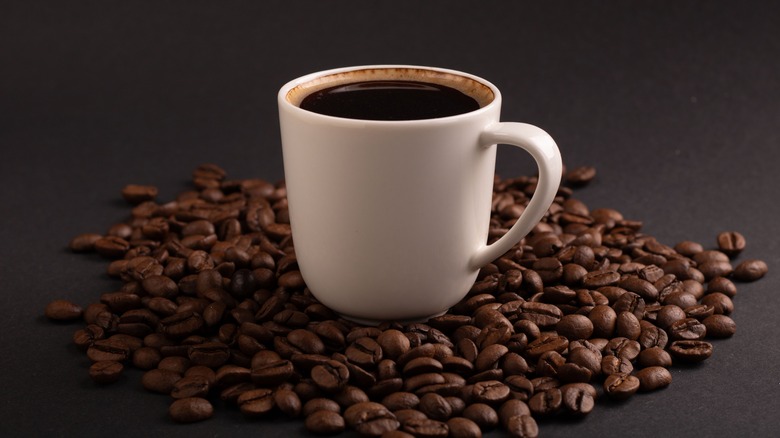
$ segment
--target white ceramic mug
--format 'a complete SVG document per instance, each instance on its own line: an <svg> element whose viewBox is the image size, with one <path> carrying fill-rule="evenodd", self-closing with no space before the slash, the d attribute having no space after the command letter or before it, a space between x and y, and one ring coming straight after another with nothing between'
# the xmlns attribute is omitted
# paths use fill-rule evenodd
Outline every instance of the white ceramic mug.
<svg viewBox="0 0 780 438"><path fill-rule="evenodd" d="M417 321L444 313L468 293L481 267L504 254L530 231L550 207L560 183L562 167L560 153L553 139L541 129L528 124L499 122L502 95L492 83L470 74L439 68L398 65L377 65L334 69L306 75L282 86L278 98L284 167L294 244L300 271L312 294L322 303L350 320L369 324L384 320ZM299 108L301 100L311 93L331 86L367 80L412 80L444 84L464 92L481 103L479 109L459 115L422 120L384 121L331 117ZM535 160L539 169L537 190L520 218L502 238L487 246L497 144L511 144L526 150Z"/></svg>

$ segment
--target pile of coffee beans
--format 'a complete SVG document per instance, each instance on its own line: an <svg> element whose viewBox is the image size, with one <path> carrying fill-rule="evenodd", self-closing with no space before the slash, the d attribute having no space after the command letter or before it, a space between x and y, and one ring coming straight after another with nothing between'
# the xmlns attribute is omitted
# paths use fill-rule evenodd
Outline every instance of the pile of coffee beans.
<svg viewBox="0 0 780 438"><path fill-rule="evenodd" d="M572 196L572 187L587 184L595 175L595 168L571 169L546 216L518 246L483 268L468 295L447 313L422 323L364 326L342 319L311 296L298 269L289 222L285 186L256 179L230 180L222 168L208 163L193 171L193 189L180 194L172 201L158 204L156 187L130 184L121 193L133 206L131 217L102 234L82 234L69 243L74 252L94 252L111 260L106 272L124 283L83 308L65 300L52 301L44 311L52 320L83 320L85 326L74 333L73 341L93 363L87 372L98 385L114 383L128 365L145 371L140 384L149 391L170 397L170 419L185 423L205 420L220 410L236 409L248 418L287 416L300 419L312 434L329 435L350 429L369 437L480 437L483 431L499 428L516 437L538 436L537 419L587 416L600 397L623 400L638 392L658 390L671 384L670 366L703 361L713 356L712 338L732 337L737 327L731 315L737 290L734 281L756 281L767 273L767 264L755 259L732 262L746 247L745 237L735 231L718 234L713 249L688 240L670 247L641 232L642 224L606 207L592 210ZM536 178L495 179L490 240L501 237L522 213L535 188Z"/></svg>

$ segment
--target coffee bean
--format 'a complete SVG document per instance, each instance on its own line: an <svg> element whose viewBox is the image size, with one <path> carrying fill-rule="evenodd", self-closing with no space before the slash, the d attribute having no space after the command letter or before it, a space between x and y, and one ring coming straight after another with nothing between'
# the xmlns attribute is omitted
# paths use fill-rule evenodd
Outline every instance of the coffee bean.
<svg viewBox="0 0 780 438"><path fill-rule="evenodd" d="M89 369L90 378L95 382L99 384L108 384L117 381L121 376L124 367L121 363L114 361L99 361L92 364Z"/></svg>
<svg viewBox="0 0 780 438"><path fill-rule="evenodd" d="M185 398L174 401L169 408L169 415L175 422L182 423L189 423L201 421L210 418L213 414L213 408L210 402L203 398L194 397L190 398Z"/></svg>
<svg viewBox="0 0 780 438"><path fill-rule="evenodd" d="M111 361L122 362L129 358L131 353L130 349L125 342L109 339L105 339L101 340L97 340L88 348L87 353L88 358L94 362L105 361Z"/></svg>
<svg viewBox="0 0 780 438"><path fill-rule="evenodd" d="M720 292L726 295L731 298L735 296L737 292L737 288L732 281L726 278L722 277L715 277L708 282L707 289L707 293Z"/></svg>
<svg viewBox="0 0 780 438"><path fill-rule="evenodd" d="M578 186L586 185L594 179L596 175L596 168L589 166L581 166L572 169L565 174L565 180L568 184Z"/></svg>
<svg viewBox="0 0 780 438"><path fill-rule="evenodd" d="M636 373L636 377L639 381L639 389L642 391L653 391L668 386L672 381L672 375L666 368L659 366L652 366L650 367L644 368Z"/></svg>
<svg viewBox="0 0 780 438"><path fill-rule="evenodd" d="M497 413L494 408L487 404L479 402L468 404L468 406L463 410L462 416L476 423L481 429L485 430L495 428L499 423L499 418Z"/></svg>
<svg viewBox="0 0 780 438"><path fill-rule="evenodd" d="M411 419L403 424L402 430L411 434L416 437L433 438L444 438L448 436L449 432L449 427L446 423L432 419Z"/></svg>
<svg viewBox="0 0 780 438"><path fill-rule="evenodd" d="M420 398L418 409L425 414L429 418L441 421L446 421L452 414L452 408L445 398L435 393L427 393Z"/></svg>
<svg viewBox="0 0 780 438"><path fill-rule="evenodd" d="M707 331L706 326L696 319L694 318L685 318L674 323L670 326L668 332L670 337L674 340L679 340L683 339L688 340L696 340L701 339L705 336Z"/></svg>
<svg viewBox="0 0 780 438"><path fill-rule="evenodd" d="M606 305L596 305L588 314L588 318L592 322L593 330L592 336L598 337L611 338L616 327L617 321L617 314L614 309Z"/></svg>
<svg viewBox="0 0 780 438"><path fill-rule="evenodd" d="M756 259L748 259L738 264L733 272L733 276L737 281L752 282L761 279L768 271L768 266L764 261Z"/></svg>
<svg viewBox="0 0 780 438"><path fill-rule="evenodd" d="M331 393L339 391L345 387L350 378L350 373L346 365L334 360L329 360L323 364L313 367L311 373L311 377L315 384L325 391Z"/></svg>
<svg viewBox="0 0 780 438"><path fill-rule="evenodd" d="M605 393L611 398L619 400L625 399L636 393L640 386L640 382L638 378L634 376L626 374L610 374L605 380L603 385Z"/></svg>
<svg viewBox="0 0 780 438"><path fill-rule="evenodd" d="M308 417L312 414L318 411L324 410L331 411L337 413L341 413L341 408L337 402L331 399L325 398L314 398L309 400L303 405L301 413L304 417Z"/></svg>
<svg viewBox="0 0 780 438"><path fill-rule="evenodd" d="M104 257L111 259L116 259L124 257L125 253L130 249L130 244L124 238L113 236L104 236L94 242L94 248L97 253Z"/></svg>
<svg viewBox="0 0 780 438"><path fill-rule="evenodd" d="M102 235L94 233L85 233L77 236L72 239L69 244L69 248L74 252L90 252L94 250L94 246L95 242L103 237Z"/></svg>
<svg viewBox="0 0 780 438"><path fill-rule="evenodd" d="M530 409L524 401L516 399L510 399L502 404L498 412L499 418L503 426L506 428L511 418L516 416L525 415L531 415Z"/></svg>
<svg viewBox="0 0 780 438"><path fill-rule="evenodd" d="M568 386L560 391L562 392L563 405L566 411L576 416L580 416L589 414L595 406L595 389L591 386L588 388L584 386Z"/></svg>
<svg viewBox="0 0 780 438"><path fill-rule="evenodd" d="M563 401L561 391L557 388L552 388L535 393L528 402L529 409L532 413L538 416L548 416L557 412L561 409Z"/></svg>
<svg viewBox="0 0 780 438"><path fill-rule="evenodd" d="M741 233L734 231L724 232L718 234L717 239L718 249L730 257L735 257L745 249L746 241L744 237Z"/></svg>
<svg viewBox="0 0 780 438"><path fill-rule="evenodd" d="M289 360L280 360L257 366L252 368L251 373L251 379L257 386L273 386L287 381L294 374L294 368L292 364Z"/></svg>
<svg viewBox="0 0 780 438"><path fill-rule="evenodd" d="M711 356L713 351L713 346L708 342L697 340L679 340L674 342L669 346L669 351L673 357L684 362L689 362L693 363L705 360Z"/></svg>
<svg viewBox="0 0 780 438"><path fill-rule="evenodd" d="M257 417L262 416L268 413L274 408L275 404L273 396L273 391L269 389L262 388L258 389L252 390L243 393L238 397L237 402L240 410L245 416L252 417Z"/></svg>
<svg viewBox="0 0 780 438"><path fill-rule="evenodd" d="M726 295L722 293L718 292L714 292L706 295L702 298L701 303L702 304L713 307L715 314L729 315L733 312L734 306L732 300Z"/></svg>
<svg viewBox="0 0 780 438"><path fill-rule="evenodd" d="M197 376L186 376L180 379L174 384L170 394L173 398L177 399L193 397L207 397L210 387L208 379L203 376L195 375Z"/></svg>
<svg viewBox="0 0 780 438"><path fill-rule="evenodd" d="M347 347L345 354L350 361L360 366L371 367L375 366L382 358L382 348L374 339L367 337L362 337L353 342L350 346Z"/></svg>
<svg viewBox="0 0 780 438"><path fill-rule="evenodd" d="M707 317L701 322L706 328L706 332L707 336L718 338L724 338L733 336L736 331L736 325L733 319L728 316L721 314L715 314Z"/></svg>
<svg viewBox="0 0 780 438"><path fill-rule="evenodd" d="M182 377L180 373L171 370L159 369L153 369L143 374L141 382L143 387L149 391L164 394L170 394L174 387L175 383L179 381Z"/></svg>
<svg viewBox="0 0 780 438"><path fill-rule="evenodd" d="M408 338L399 330L389 329L381 333L376 340L383 352L383 356L392 359L396 359L403 354L410 350L410 343Z"/></svg>
<svg viewBox="0 0 780 438"><path fill-rule="evenodd" d="M344 413L344 418L349 426L362 435L367 436L380 436L385 432L400 428L400 423L393 414L381 404L373 402L361 402L353 405L347 408Z"/></svg>
<svg viewBox="0 0 780 438"><path fill-rule="evenodd" d="M401 425L402 425L412 420L426 419L428 417L423 413L414 409L400 409L402 410L395 411L394 414Z"/></svg>
<svg viewBox="0 0 780 438"><path fill-rule="evenodd" d="M659 347L651 347L641 351L637 358L639 366L646 367L658 366L669 367L672 365L672 359L668 352Z"/></svg>
<svg viewBox="0 0 780 438"><path fill-rule="evenodd" d="M55 300L46 305L44 314L48 318L57 321L66 321L75 320L81 318L83 311L81 307L67 300Z"/></svg>
<svg viewBox="0 0 780 438"><path fill-rule="evenodd" d="M510 419L507 423L506 429L510 436L514 438L534 438L538 437L539 432L537 423L531 415L522 415L510 418Z"/></svg>
<svg viewBox="0 0 780 438"><path fill-rule="evenodd" d="M470 419L463 417L454 417L447 420L446 424L449 430L449 436L452 438L482 438L482 433L478 425Z"/></svg>
<svg viewBox="0 0 780 438"><path fill-rule="evenodd" d="M335 435L343 432L346 426L344 419L339 413L328 410L319 410L306 416L305 425L306 430L317 435Z"/></svg>
<svg viewBox="0 0 780 438"><path fill-rule="evenodd" d="M122 189L121 194L124 199L129 203L134 204L139 204L143 202L152 200L158 195L158 189L153 186L144 185L128 184Z"/></svg>
<svg viewBox="0 0 780 438"><path fill-rule="evenodd" d="M493 380L488 380L475 383L471 393L471 399L477 402L492 405L497 405L508 399L510 395L510 391L509 387L499 381Z"/></svg>
<svg viewBox="0 0 780 438"><path fill-rule="evenodd" d="M302 408L301 401L298 395L292 389L280 387L274 393L274 402L277 407L290 418L294 418L300 415Z"/></svg>
<svg viewBox="0 0 780 438"><path fill-rule="evenodd" d="M562 317L556 325L556 330L560 335L565 337L570 340L586 339L590 338L594 331L594 324L589 317L578 314L570 314Z"/></svg>
<svg viewBox="0 0 780 438"><path fill-rule="evenodd" d="M420 402L420 398L412 392L396 392L384 398L381 403L392 411L395 411L403 409L416 409Z"/></svg>

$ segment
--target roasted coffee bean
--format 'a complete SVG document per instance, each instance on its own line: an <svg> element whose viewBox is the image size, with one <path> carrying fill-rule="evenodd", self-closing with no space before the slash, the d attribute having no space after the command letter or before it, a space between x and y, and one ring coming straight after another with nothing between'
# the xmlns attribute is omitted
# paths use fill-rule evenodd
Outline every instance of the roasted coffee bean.
<svg viewBox="0 0 780 438"><path fill-rule="evenodd" d="M162 369L153 369L143 374L141 382L143 387L149 391L165 394L170 394L174 387L175 383L182 378L181 374L174 371Z"/></svg>
<svg viewBox="0 0 780 438"><path fill-rule="evenodd" d="M605 270L603 271L592 271L587 273L582 280L582 286L592 289L596 289L602 287L616 285L620 279L620 275L618 272Z"/></svg>
<svg viewBox="0 0 780 438"><path fill-rule="evenodd" d="M178 399L192 397L207 397L210 387L208 379L203 376L197 375L195 376L186 376L177 381L173 386L170 394L173 398Z"/></svg>
<svg viewBox="0 0 780 438"><path fill-rule="evenodd" d="M706 334L707 330L705 325L695 318L685 318L670 325L668 331L670 337L674 340L679 340L683 339L688 340L695 340L702 339Z"/></svg>
<svg viewBox="0 0 780 438"><path fill-rule="evenodd" d="M768 266L764 261L756 259L748 259L738 264L733 272L733 276L737 281L749 282L758 280L764 277L768 271Z"/></svg>
<svg viewBox="0 0 780 438"><path fill-rule="evenodd" d="M189 423L201 421L210 418L213 414L213 408L210 402L204 398L194 397L175 400L169 407L169 415L175 422L182 423Z"/></svg>
<svg viewBox="0 0 780 438"><path fill-rule="evenodd" d="M711 356L713 351L713 347L711 343L698 340L679 340L674 342L669 346L669 351L673 357L680 360L680 361L693 363L705 360Z"/></svg>
<svg viewBox="0 0 780 438"><path fill-rule="evenodd" d="M497 405L508 399L511 396L509 387L500 381L492 380L485 381L481 381L474 384L471 394L471 400L481 403L485 403L491 405Z"/></svg>
<svg viewBox="0 0 780 438"><path fill-rule="evenodd" d="M104 339L93 342L92 344L87 350L87 357L94 362L105 361L111 361L122 362L126 360L130 357L131 351L126 343L118 340L110 339Z"/></svg>
<svg viewBox="0 0 780 438"><path fill-rule="evenodd" d="M734 298L737 292L737 289L734 283L730 280L726 278L722 277L717 277L710 280L707 285L707 292L709 293L720 292L726 295L730 298Z"/></svg>
<svg viewBox="0 0 780 438"><path fill-rule="evenodd" d="M111 259L116 259L124 257L125 253L130 249L130 245L128 241L120 237L108 235L110 236L105 236L95 241L94 246L95 251L102 256Z"/></svg>
<svg viewBox="0 0 780 438"><path fill-rule="evenodd" d="M274 402L277 408L291 418L295 418L300 415L302 408L301 401L298 395L292 389L280 387L274 393Z"/></svg>
<svg viewBox="0 0 780 438"><path fill-rule="evenodd" d="M644 368L636 373L636 377L639 381L639 389L642 391L653 391L668 386L672 381L672 375L666 368L659 366L652 366L650 367Z"/></svg>
<svg viewBox="0 0 780 438"><path fill-rule="evenodd" d="M323 364L313 367L311 371L311 377L315 384L325 391L331 393L337 392L345 387L350 378L350 373L346 365L335 360L329 360Z"/></svg>
<svg viewBox="0 0 780 438"><path fill-rule="evenodd" d="M482 432L477 424L468 418L462 417L454 417L447 420L446 424L448 428L449 435L448 436L452 438L482 438Z"/></svg>
<svg viewBox="0 0 780 438"><path fill-rule="evenodd" d="M640 386L640 382L638 378L634 376L625 374L610 374L605 380L603 385L605 393L611 398L619 400L625 399L636 393Z"/></svg>
<svg viewBox="0 0 780 438"><path fill-rule="evenodd" d="M495 409L489 405L481 402L476 402L468 405L464 410L462 414L463 417L468 419L477 424L481 429L486 430L496 427L499 423L499 418Z"/></svg>
<svg viewBox="0 0 780 438"><path fill-rule="evenodd" d="M588 314L588 318L592 322L593 330L592 336L607 338L611 338L615 330L617 322L617 314L614 309L606 305L596 305Z"/></svg>
<svg viewBox="0 0 780 438"><path fill-rule="evenodd" d="M402 430L416 437L433 438L444 438L448 436L449 432L449 428L447 424L442 421L438 421L434 419L412 419L402 424Z"/></svg>
<svg viewBox="0 0 780 438"><path fill-rule="evenodd" d="M474 364L474 369L477 371L485 371L485 370L497 368L498 364L502 357L508 353L509 351L506 346L499 344L494 344L487 347L480 352L476 358Z"/></svg>
<svg viewBox="0 0 780 438"><path fill-rule="evenodd" d="M259 417L268 413L274 408L275 404L273 396L273 391L270 389L260 388L242 393L237 399L237 403L241 412L248 417Z"/></svg>
<svg viewBox="0 0 780 438"><path fill-rule="evenodd" d="M592 181L596 175L596 168L589 166L580 166L572 169L565 173L565 180L568 184L576 186L580 186L585 185Z"/></svg>
<svg viewBox="0 0 780 438"><path fill-rule="evenodd" d="M418 374L440 372L444 369L442 363L432 357L421 357L410 360L403 368L403 374L406 376L410 376Z"/></svg>
<svg viewBox="0 0 780 438"><path fill-rule="evenodd" d="M152 200L158 195L158 189L153 186L146 185L128 184L122 189L121 194L124 199L129 203L134 204L139 204L143 202Z"/></svg>
<svg viewBox="0 0 780 438"><path fill-rule="evenodd" d="M711 337L720 338L732 337L736 331L736 325L733 319L728 316L720 314L715 314L707 317L701 322L706 328L706 335Z"/></svg>
<svg viewBox="0 0 780 438"><path fill-rule="evenodd" d="M551 415L557 412L561 409L563 403L562 392L557 388L552 388L547 390L535 393L528 402L529 409L534 414L538 416L546 416Z"/></svg>
<svg viewBox="0 0 780 438"><path fill-rule="evenodd" d="M335 435L343 432L346 426L344 419L339 413L328 410L319 410L306 416L306 419L304 424L307 431L317 435Z"/></svg>
<svg viewBox="0 0 780 438"><path fill-rule="evenodd" d="M441 421L446 421L452 414L452 407L446 399L440 395L433 393L428 393L419 398L421 399L417 408L429 418Z"/></svg>
<svg viewBox="0 0 780 438"><path fill-rule="evenodd" d="M530 409L525 401L514 399L510 399L502 404L498 412L499 418L503 426L506 428L510 419L513 417L523 415L531 415Z"/></svg>
<svg viewBox="0 0 780 438"><path fill-rule="evenodd" d="M641 351L637 358L638 364L642 367L650 367L655 366L670 367L672 364L672 359L668 352L659 347L651 347Z"/></svg>
<svg viewBox="0 0 780 438"><path fill-rule="evenodd" d="M602 357L600 372L605 375L618 374L630 374L633 370L633 366L630 360L625 358L621 358L611 354Z"/></svg>
<svg viewBox="0 0 780 438"><path fill-rule="evenodd" d="M217 368L226 363L230 356L230 352L228 346L220 342L207 342L201 344L195 345L189 348L188 355L193 364L207 366L213 368Z"/></svg>
<svg viewBox="0 0 780 438"><path fill-rule="evenodd" d="M44 314L48 318L57 321L66 321L75 320L81 318L83 311L81 307L67 300L55 300L46 305Z"/></svg>
<svg viewBox="0 0 780 438"><path fill-rule="evenodd" d="M594 331L594 326L592 321L586 316L578 314L570 314L562 317L556 325L556 330L560 335L565 337L570 340L589 339Z"/></svg>
<svg viewBox="0 0 780 438"><path fill-rule="evenodd" d="M357 387L350 385L348 385L339 392L333 395L332 398L340 405L344 408L348 407L354 404L369 401L369 398L365 391Z"/></svg>
<svg viewBox="0 0 780 438"><path fill-rule="evenodd" d="M381 403L392 411L395 411L403 409L416 409L420 402L420 398L412 392L396 392L385 397Z"/></svg>
<svg viewBox="0 0 780 438"><path fill-rule="evenodd" d="M369 367L374 367L382 358L382 348L374 339L367 337L363 337L358 339L348 346L345 352L345 354L350 361L360 366Z"/></svg>
<svg viewBox="0 0 780 438"><path fill-rule="evenodd" d="M75 252L89 252L94 250L94 246L95 242L103 237L102 235L94 233L85 233L77 236L72 239L69 244L70 249Z"/></svg>
<svg viewBox="0 0 780 438"><path fill-rule="evenodd" d="M251 371L251 378L254 383L260 386L270 386L277 385L286 381L294 374L294 368L292 364L289 360L278 360L254 366Z"/></svg>
<svg viewBox="0 0 780 438"><path fill-rule="evenodd" d="M510 418L506 425L506 429L510 436L514 438L534 438L538 437L539 432L537 423L531 415L522 415Z"/></svg>
<svg viewBox="0 0 780 438"><path fill-rule="evenodd" d="M395 415L382 405L374 402L360 402L352 405L345 410L344 417L348 425L362 435L367 436L380 436L385 432L398 429L401 426Z"/></svg>
<svg viewBox="0 0 780 438"><path fill-rule="evenodd" d="M396 359L403 354L410 350L410 343L408 338L400 330L390 329L381 333L376 340L382 350L383 356L392 359Z"/></svg>
<svg viewBox="0 0 780 438"><path fill-rule="evenodd" d="M735 257L745 249L746 241L744 237L741 233L734 231L724 232L718 234L717 239L718 249L722 252L731 257Z"/></svg>
<svg viewBox="0 0 780 438"><path fill-rule="evenodd" d="M701 303L702 304L713 307L715 315L716 314L728 315L732 313L734 308L733 301L726 295L722 293L718 292L714 292L706 295L702 298Z"/></svg>
<svg viewBox="0 0 780 438"><path fill-rule="evenodd" d="M577 416L587 415L592 411L595 405L595 388L589 385L569 385L561 389L563 406L567 412Z"/></svg>
<svg viewBox="0 0 780 438"><path fill-rule="evenodd" d="M341 408L337 402L333 400L326 398L314 398L309 400L303 405L301 414L305 417L307 417L316 412L322 410L333 411L331 412L339 413L341 412Z"/></svg>
<svg viewBox="0 0 780 438"><path fill-rule="evenodd" d="M395 411L394 414L401 425L406 423L411 420L424 419L428 417L425 414L417 410L413 409L400 409L402 410Z"/></svg>
<svg viewBox="0 0 780 438"><path fill-rule="evenodd" d="M116 381L121 377L124 366L120 363L115 361L99 361L92 364L89 369L89 377L95 382L99 384L108 384Z"/></svg>

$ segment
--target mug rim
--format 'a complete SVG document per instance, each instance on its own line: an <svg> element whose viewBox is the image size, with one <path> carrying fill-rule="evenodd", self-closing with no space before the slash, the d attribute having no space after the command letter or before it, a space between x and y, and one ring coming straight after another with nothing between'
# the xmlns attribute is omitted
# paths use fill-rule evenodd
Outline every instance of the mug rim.
<svg viewBox="0 0 780 438"><path fill-rule="evenodd" d="M288 82L281 87L277 95L278 105L301 116L312 117L333 122L365 124L393 125L443 123L452 122L465 118L478 116L501 104L501 93L494 84L476 75L456 70L438 67L402 64L377 64L334 68L311 73L299 77ZM339 75L355 72L371 72L376 70L421 70L433 73L433 77L442 76L460 78L466 81L472 81L487 90L491 94L484 104L480 103L480 108L467 112L449 116L423 119L401 120L381 120L348 118L322 114L307 110L300 107L300 100L315 91L327 87L318 85L332 86L341 83L354 82L355 80L338 79ZM307 92L296 103L291 100L290 96L297 89ZM327 82L321 80L329 77L337 78ZM479 101L473 94L465 93L472 97ZM440 83L448 83L443 78ZM309 83L310 87L304 87Z"/></svg>

